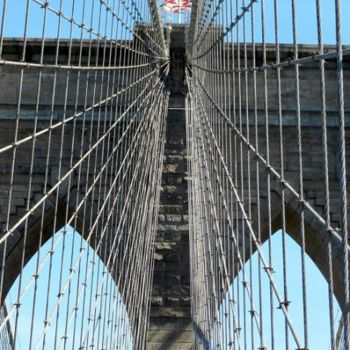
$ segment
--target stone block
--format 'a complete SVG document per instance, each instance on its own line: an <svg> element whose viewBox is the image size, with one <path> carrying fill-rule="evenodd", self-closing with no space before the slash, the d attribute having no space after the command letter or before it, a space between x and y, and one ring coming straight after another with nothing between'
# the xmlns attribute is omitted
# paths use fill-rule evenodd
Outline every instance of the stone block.
<svg viewBox="0 0 350 350"><path fill-rule="evenodd" d="M164 239L165 241L176 242L181 242L183 240L183 236L182 233L177 231L178 232L164 232ZM187 242L188 240L188 232L187 234Z"/></svg>
<svg viewBox="0 0 350 350"><path fill-rule="evenodd" d="M183 189L179 186L163 186L162 188L162 192L163 192L167 194L175 193L179 191L183 191Z"/></svg>
<svg viewBox="0 0 350 350"><path fill-rule="evenodd" d="M162 225L158 225L158 231L162 232L171 231L176 231L176 227L177 227L176 225L166 224L160 224Z"/></svg>
<svg viewBox="0 0 350 350"><path fill-rule="evenodd" d="M160 213L165 214L182 214L183 212L183 206L181 205L162 205L161 203L159 210Z"/></svg>
<svg viewBox="0 0 350 350"><path fill-rule="evenodd" d="M148 343L146 349L147 350L188 350L192 349L192 343L177 343L177 342L173 344L165 343Z"/></svg>
<svg viewBox="0 0 350 350"><path fill-rule="evenodd" d="M172 251L174 249L175 245L175 244L168 243L162 242L157 242L156 245L156 250L159 251Z"/></svg>
<svg viewBox="0 0 350 350"><path fill-rule="evenodd" d="M167 162L171 164L177 164L184 163L184 156L182 155L168 155L167 158Z"/></svg>
<svg viewBox="0 0 350 350"><path fill-rule="evenodd" d="M169 341L169 332L165 331L151 331L149 335L149 341L153 343L166 343L168 342L170 346L173 343ZM178 331L177 333L173 332L172 333L173 337L176 338L176 342L181 343L191 343L192 339L192 332L188 331Z"/></svg>
<svg viewBox="0 0 350 350"><path fill-rule="evenodd" d="M160 261L164 259L164 258L163 254L161 254L157 252L154 253L154 258L156 261Z"/></svg>
<svg viewBox="0 0 350 350"><path fill-rule="evenodd" d="M164 305L168 307L170 306L172 307L176 307L180 305L180 299L177 297L172 297L170 296L165 298Z"/></svg>
<svg viewBox="0 0 350 350"><path fill-rule="evenodd" d="M167 222L172 223L181 223L182 219L182 216L181 215L177 215L167 214L165 217Z"/></svg>
<svg viewBox="0 0 350 350"><path fill-rule="evenodd" d="M151 317L157 317L176 318L174 319L190 317L190 312L189 308L185 307L175 307L177 308L169 307L153 307L155 308L151 308Z"/></svg>
<svg viewBox="0 0 350 350"><path fill-rule="evenodd" d="M191 304L191 298L189 297L182 297L184 298L180 298L180 306L190 306Z"/></svg>
<svg viewBox="0 0 350 350"><path fill-rule="evenodd" d="M151 306L162 306L163 304L163 298L160 296L152 296L151 301Z"/></svg>

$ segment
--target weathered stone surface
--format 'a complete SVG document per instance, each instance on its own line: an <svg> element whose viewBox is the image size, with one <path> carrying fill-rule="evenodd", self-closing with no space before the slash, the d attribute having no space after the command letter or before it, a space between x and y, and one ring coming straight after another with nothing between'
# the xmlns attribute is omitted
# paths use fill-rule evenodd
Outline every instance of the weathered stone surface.
<svg viewBox="0 0 350 350"><path fill-rule="evenodd" d="M165 170L162 180L162 192L159 217L160 229L156 237L155 268L148 349L191 349L190 295L188 241L187 186L185 124L183 70L184 57L183 28L174 26L173 37L178 44L172 48L176 65L172 65L174 79L170 99L164 159ZM304 178L304 196L318 213L325 215L324 187L322 171L323 161L322 157L319 78L319 71L316 63L300 68L301 79L302 123ZM30 147L18 149L12 204L10 208L10 225L23 215L28 199L32 204L43 198L45 173L45 161L47 146L47 137L37 139L37 146L32 191L27 199ZM331 59L326 66L327 98L327 117L329 146L330 206L331 224L338 227L341 219L339 193L338 130L335 76L335 64ZM282 81L283 123L286 171L285 177L297 189L298 153L296 147L295 123L294 74L290 69L283 69L281 73ZM13 137L8 130L13 130L18 80L18 72L2 65L1 69L1 86L5 86L0 103L0 146L12 143ZM327 244L324 233L324 228L313 216L306 213L306 251L327 279ZM273 70L268 76L269 105L270 155L272 164L278 169L279 160L278 117L276 83ZM18 137L26 136L33 126L33 110L31 106L35 105L35 93L26 88L36 83L34 75L28 74L26 78L20 126ZM18 275L22 248L22 231L12 236L6 265L11 267L5 274L4 287L5 293ZM2 155L0 167L0 229L4 229L8 191L11 169L11 157ZM300 244L299 224L300 204L286 192L287 218L287 232ZM258 72L257 79L258 134L260 151L263 155L266 148L264 109L263 82ZM343 297L341 258L341 246L335 240L332 244L335 293L341 304ZM281 184L272 179L273 232L281 228ZM48 182L49 187L56 181L58 174L59 133L53 131ZM349 61L347 57L344 62L345 87L346 137L349 141L350 81ZM262 241L267 239L267 191L262 182L260 193ZM43 231L43 242L50 238L53 221L53 207L48 204ZM60 198L56 226L62 225L66 203L63 194L69 190L62 186L59 191ZM74 142L80 145L82 138L88 138L89 129L77 122ZM26 248L26 261L38 250L38 242L31 233ZM252 185L252 225L256 229L257 194ZM42 111L38 123L38 131L48 126L48 113ZM64 147L62 164L66 168L70 162L69 142ZM38 216L29 221L30 233L38 231ZM287 46L281 45L281 59L290 57L292 50ZM72 176L71 201L77 193L77 180ZM53 77L47 71L42 86L51 86ZM43 88L42 101L50 100L49 89ZM300 55L311 54L313 47L300 49ZM57 104L63 101L62 89L57 89ZM268 59L274 56L274 46L268 46ZM75 105L73 89L69 97L68 105ZM79 146L74 149L73 160L79 159ZM256 58L261 60L261 49L257 45ZM82 181L79 195L83 196L85 183ZM266 169L260 167L261 179L264 179ZM72 131L67 124L66 133L67 140ZM251 171L251 180L253 185L256 175ZM347 141L347 155L350 155L350 143ZM78 230L83 227L83 222L77 222ZM97 84L101 84L101 76L97 74ZM63 84L61 76L57 85ZM249 110L249 115L254 116L253 110ZM242 95L242 106L246 103ZM72 81L76 78L72 72ZM82 173L89 171L83 168ZM251 141L256 136L252 134ZM252 117L248 122L253 123Z"/></svg>
<svg viewBox="0 0 350 350"><path fill-rule="evenodd" d="M185 114L184 107L185 103L184 70L184 41L181 46L173 47L174 40L179 43L178 39L184 39L184 27L174 27L171 37L172 41L170 54L179 58L172 63L171 71L172 77L171 91L167 121L165 156L163 168L162 189L160 201L160 214L158 230L156 241L156 254L162 254L163 260L155 262L153 293L154 298L162 298L163 305L152 305L147 347L150 350L168 349L184 350L192 348L192 334L190 318L189 249L188 226L187 221L183 219L188 214L187 201L187 162L184 157L186 153L185 126Z"/></svg>
<svg viewBox="0 0 350 350"><path fill-rule="evenodd" d="M162 252L166 251L171 250L174 248L175 244L173 244L161 242L162 243L156 243L156 250L159 251L164 251Z"/></svg>
<svg viewBox="0 0 350 350"><path fill-rule="evenodd" d="M166 220L167 222L176 223L181 223L182 219L182 216L180 215L175 215L167 214L166 216Z"/></svg>
<svg viewBox="0 0 350 350"><path fill-rule="evenodd" d="M154 259L158 261L163 260L164 256L158 252L157 252L155 253L154 254Z"/></svg>

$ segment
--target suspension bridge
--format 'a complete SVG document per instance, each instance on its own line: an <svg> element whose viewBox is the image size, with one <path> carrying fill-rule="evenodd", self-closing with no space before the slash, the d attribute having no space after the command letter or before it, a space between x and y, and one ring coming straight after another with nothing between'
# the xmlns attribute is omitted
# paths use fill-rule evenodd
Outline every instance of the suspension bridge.
<svg viewBox="0 0 350 350"><path fill-rule="evenodd" d="M0 0L0 349L12 349L252 349L349 350L349 243L348 230L350 86L350 39L347 1L241 0L146 1L136 0ZM312 262L323 277L325 289L322 293L309 268ZM290 242L297 243L297 257L291 250Z"/></svg>

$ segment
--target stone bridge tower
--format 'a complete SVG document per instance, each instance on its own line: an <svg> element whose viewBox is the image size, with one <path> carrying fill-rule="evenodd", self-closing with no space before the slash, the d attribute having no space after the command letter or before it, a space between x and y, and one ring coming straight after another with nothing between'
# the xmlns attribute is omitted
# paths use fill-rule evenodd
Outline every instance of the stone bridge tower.
<svg viewBox="0 0 350 350"><path fill-rule="evenodd" d="M187 166L186 143L186 97L187 89L184 75L186 31L185 26L173 24L170 34L170 75L168 83L170 98L168 113L161 198L159 205L159 222L156 240L155 265L152 301L148 339L148 349L186 350L192 348L193 326L191 320L190 277L188 223ZM320 215L324 215L324 200L322 196L323 183L319 176L322 168L322 156L320 142L320 92L318 87L319 75L317 62L301 68L302 89L301 91L303 135L309 146L305 154L304 181L304 196ZM337 227L340 219L339 201L337 189L339 178L339 170L337 164L337 127L335 82L336 78L336 62L329 59L326 72L329 138L330 162L331 219L333 227ZM295 133L294 79L292 70L282 70L283 126L285 130L285 148L286 178L296 188L297 170L296 166L297 149ZM17 78L13 71L3 68L0 87L4 90L0 116L0 131L3 144L8 144L12 141L6 139L6 128L13 127L16 91L15 84ZM325 240L324 227L311 215L306 215L306 251L326 278L327 264L324 258L327 247ZM269 85L269 107L271 162L278 165L277 93L275 89L273 73L269 73L272 81ZM12 267L5 275L5 290L9 289L18 274L18 260L22 250L21 231L11 238L10 252L7 258L7 265ZM286 195L287 232L299 243L298 226L301 203L291 195ZM332 243L333 249L335 295L341 305L344 297L341 280L341 243L335 239ZM272 183L272 207L273 217L272 228L274 232L281 227L281 190L284 184L275 179ZM14 189L13 207L11 207L11 221L15 222L23 213L26 193L24 188L19 185ZM350 62L344 59L345 90L345 106L348 122L350 107ZM1 201L6 194L11 160L7 159L1 166L0 186L2 195ZM44 175L39 172L35 175L33 201L42 198ZM20 51L16 41L5 43L4 49L6 54L12 57L17 57ZM18 155L22 163L15 172L20 177L28 172L28 162L25 152ZM281 59L290 59L293 54L293 48L287 45L281 47ZM35 252L38 243L35 239L27 242L28 260ZM51 206L44 224L45 232L49 234L53 219ZM49 184L57 182L57 168L53 162L48 180ZM28 43L28 55L36 55L40 46L33 41ZM267 216L262 214L262 241L267 240ZM315 47L300 47L300 56L310 56ZM264 110L261 94L258 95L258 113L263 121ZM261 190L262 213L267 210L266 191ZM273 60L275 54L273 46L268 46L268 59ZM264 149L263 122L262 120L258 130L262 137L261 149ZM24 106L30 111L34 101L24 100ZM48 55L53 52L54 43L47 44ZM78 124L79 134L77 143L85 131ZM63 214L59 210L56 223L58 227ZM44 77L47 84L51 84L53 78L48 75ZM5 213L0 212L0 225L3 225ZM257 47L257 59L261 59L261 49ZM47 126L47 120L41 119L40 126ZM256 201L252 201L252 212L256 211ZM258 88L262 90L262 83L258 75ZM347 154L350 154L350 143L347 142ZM32 228L34 231L36 223L33 217ZM40 163L44 159L44 155L36 160ZM83 222L77 222L78 227L83 227ZM347 128L347 140L349 137L349 124ZM26 86L30 86L30 75ZM62 193L69 190L62 187ZM74 194L74 182L71 188Z"/></svg>
<svg viewBox="0 0 350 350"><path fill-rule="evenodd" d="M156 241L155 264L150 324L149 328L148 345L148 350L163 349L176 349L180 350L191 349L192 345L192 331L190 301L190 279L189 256L187 174L186 139L186 116L185 112L187 88L185 82L185 26L173 24L170 30L170 73L169 82L170 96L166 130L166 141L164 158L159 220Z"/></svg>

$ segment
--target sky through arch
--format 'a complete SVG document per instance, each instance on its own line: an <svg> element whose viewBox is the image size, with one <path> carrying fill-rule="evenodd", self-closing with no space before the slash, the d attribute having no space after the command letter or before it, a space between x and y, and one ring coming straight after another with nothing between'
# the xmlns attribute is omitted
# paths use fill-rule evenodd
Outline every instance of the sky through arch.
<svg viewBox="0 0 350 350"><path fill-rule="evenodd" d="M43 342L46 349L67 349L93 346L98 349L119 348L132 349L133 336L126 308L114 280L102 261L91 247L76 230L68 226L66 232L62 229L44 244L25 266L22 275L20 300L18 296L19 277L17 278L5 300L10 317L10 325L17 349L22 350L30 348L44 348ZM19 299L20 311L16 317L16 305ZM38 277L36 284L33 275L34 270ZM103 312L107 308L109 312Z"/></svg>
<svg viewBox="0 0 350 350"><path fill-rule="evenodd" d="M250 281L250 271L252 271L252 297L255 310L259 310L260 302L258 293L259 275L258 255L256 251L244 265L244 269L236 277L220 306L218 318L224 321L212 326L213 337L210 341L210 349L216 349L216 342L223 344L228 347L233 336L234 322L241 327L241 345L245 349L257 349L260 345L259 341L260 337L255 322L251 325L251 309L250 300L246 296L245 309L244 313L243 294L243 273L245 273L245 281ZM328 286L327 282L313 261L306 254L307 296L309 349L326 350L331 349L329 307L328 303L323 302L328 299ZM290 303L288 309L291 319L298 335L303 336L303 306L302 291L300 246L286 233L287 270L288 296ZM264 344L268 349L272 349L271 342L270 293L270 282L261 268L261 294L263 334ZM282 231L278 230L271 238L271 246L274 272L273 277L278 289L283 291L283 278ZM285 325L283 313L278 307L276 298L274 298L273 310L274 326L274 349L280 349L285 348ZM340 324L341 313L339 305L335 297L333 297L334 309L335 330L338 331ZM269 242L267 241L260 247L263 255L268 256ZM296 346L291 336L289 336L289 348L293 350ZM235 305L229 302L234 295ZM243 334L244 323L246 327L246 335ZM237 318L233 321L233 309ZM260 319L260 312L256 316ZM254 338L252 342L252 328ZM238 307L238 299L240 304Z"/></svg>

